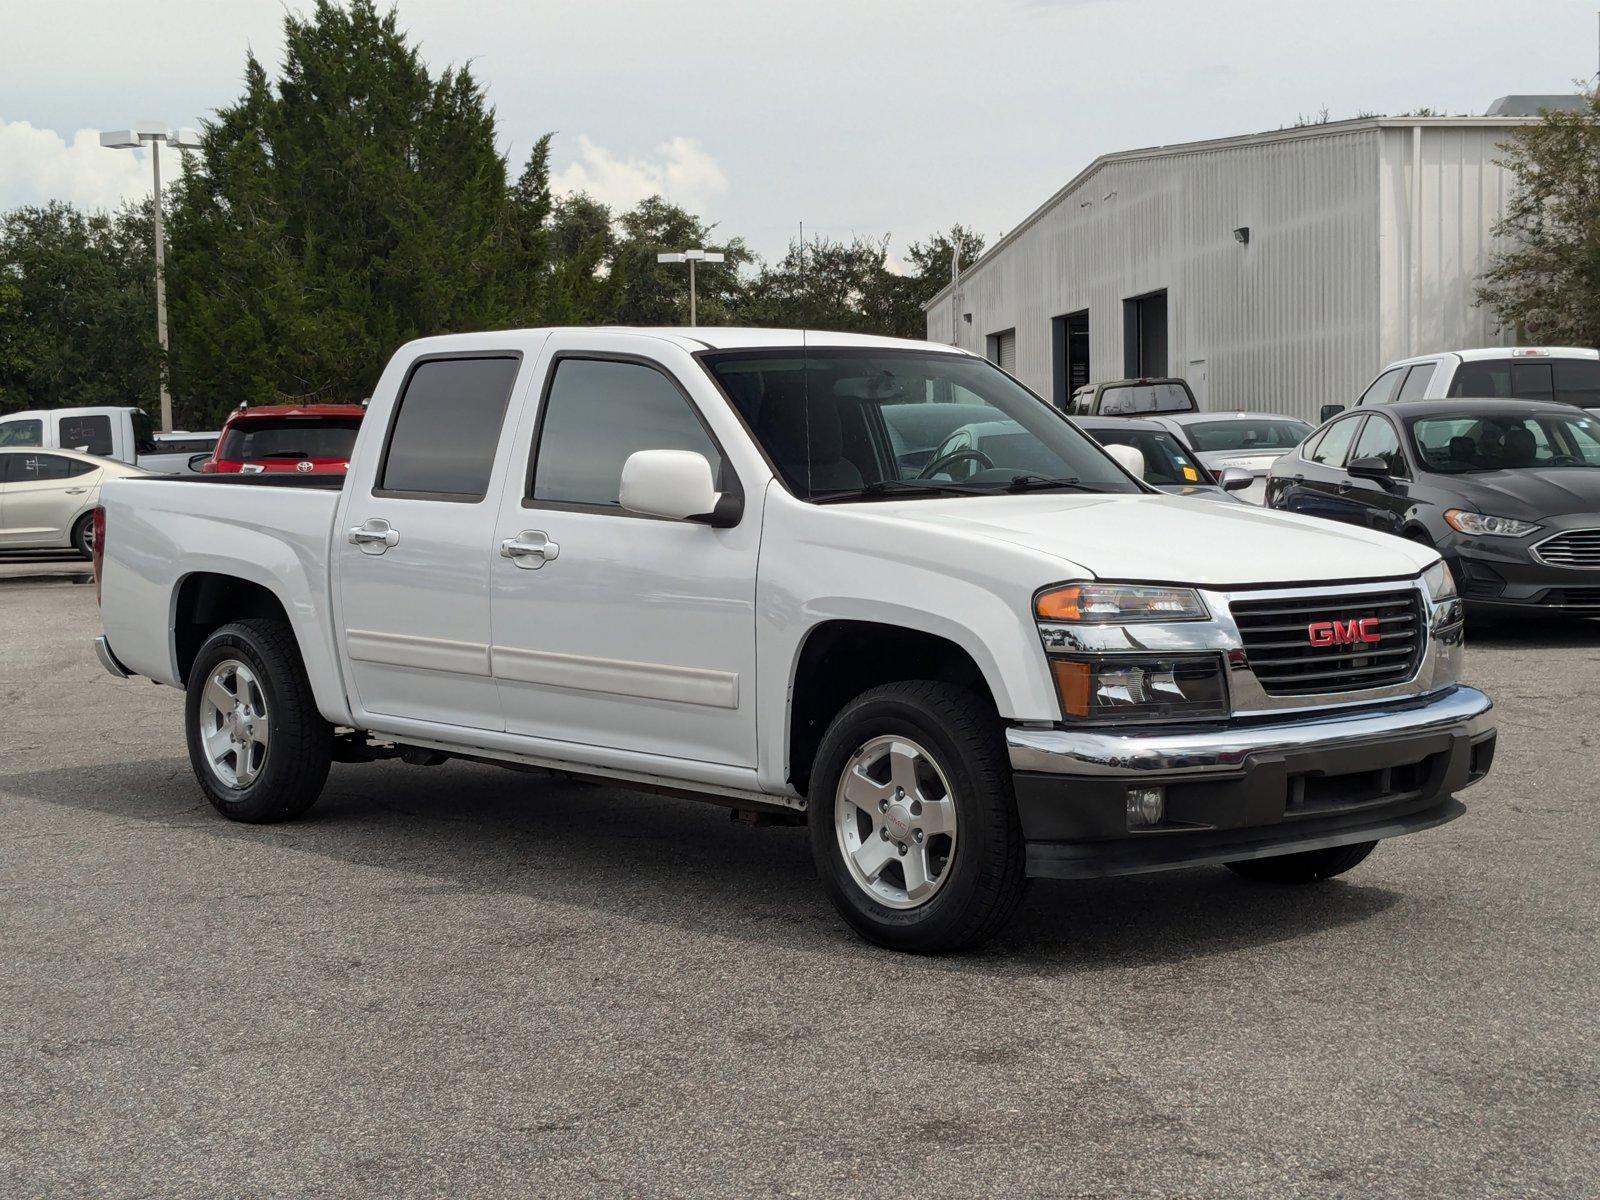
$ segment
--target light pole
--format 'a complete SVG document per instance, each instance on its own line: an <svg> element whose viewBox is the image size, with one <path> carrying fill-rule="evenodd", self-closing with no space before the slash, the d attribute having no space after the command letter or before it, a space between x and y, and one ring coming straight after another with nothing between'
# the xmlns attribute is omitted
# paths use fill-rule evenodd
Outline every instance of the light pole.
<svg viewBox="0 0 1600 1200"><path fill-rule="evenodd" d="M687 262L689 270L689 283L690 301L689 324L693 328L697 323L696 298L696 266L697 262L720 263L725 261L724 253L697 249L691 249L682 252L668 253L658 253L657 258L658 263L680 263Z"/></svg>
<svg viewBox="0 0 1600 1200"><path fill-rule="evenodd" d="M167 325L164 271L164 239L160 155L160 145L165 143L179 149L196 149L202 144L199 134L191 129L170 130L161 122L136 122L133 128L100 133L101 147L119 149L133 149L145 144L150 146L154 187L154 250L157 334L161 355L159 382L161 430L169 433L172 428L172 405L167 383L166 365L169 348Z"/></svg>

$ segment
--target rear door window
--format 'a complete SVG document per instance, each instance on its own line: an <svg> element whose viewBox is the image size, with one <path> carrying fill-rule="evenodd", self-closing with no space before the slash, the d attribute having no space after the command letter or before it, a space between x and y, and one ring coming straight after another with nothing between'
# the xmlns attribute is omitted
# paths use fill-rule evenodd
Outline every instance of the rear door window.
<svg viewBox="0 0 1600 1200"><path fill-rule="evenodd" d="M395 408L383 461L378 472L375 494L405 498L475 502L483 500L487 489L511 391L520 365L520 356L503 356L423 360L414 367Z"/></svg>
<svg viewBox="0 0 1600 1200"><path fill-rule="evenodd" d="M0 446L17 446L36 447L42 445L43 435L43 424L41 419L21 419L12 421L0 422Z"/></svg>
<svg viewBox="0 0 1600 1200"><path fill-rule="evenodd" d="M113 452L111 421L109 415L62 416L59 420L59 443L61 447L99 456L110 456Z"/></svg>

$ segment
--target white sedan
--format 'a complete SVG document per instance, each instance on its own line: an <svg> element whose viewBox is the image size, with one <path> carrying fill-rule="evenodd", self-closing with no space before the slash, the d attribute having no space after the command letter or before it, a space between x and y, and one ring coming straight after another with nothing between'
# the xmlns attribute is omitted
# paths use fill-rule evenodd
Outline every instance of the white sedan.
<svg viewBox="0 0 1600 1200"><path fill-rule="evenodd" d="M1240 411L1148 414L1144 416L1168 429L1215 475L1231 467L1249 471L1256 478L1251 487L1238 493L1239 498L1258 504L1264 504L1266 476L1274 461L1298 445L1313 430L1313 426L1298 418L1277 414Z"/></svg>
<svg viewBox="0 0 1600 1200"><path fill-rule="evenodd" d="M104 479L148 474L140 468L75 451L19 448L0 450L0 549L74 548L87 559L92 551L92 514L98 503L100 487Z"/></svg>

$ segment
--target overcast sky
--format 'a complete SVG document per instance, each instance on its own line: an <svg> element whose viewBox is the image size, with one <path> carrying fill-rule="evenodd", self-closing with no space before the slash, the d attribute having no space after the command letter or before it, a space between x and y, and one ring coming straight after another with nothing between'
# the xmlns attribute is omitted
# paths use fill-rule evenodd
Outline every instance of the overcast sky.
<svg viewBox="0 0 1600 1200"><path fill-rule="evenodd" d="M536 136L555 129L554 178L558 190L582 188L620 207L656 191L699 211L767 255L780 253L799 225L832 236L892 234L897 245L960 220L994 239L1101 152L1277 128L1326 107L1335 118L1424 107L1479 114L1502 93L1564 93L1598 66L1595 0L1409 0L1255 3L1238 0L711 0L401 0L400 16L434 67L470 60L497 110L499 134L516 170ZM99 207L149 186L142 155L99 149L95 132L147 118L192 126L239 95L247 47L274 70L280 58L283 5L276 0L3 0L0 4L0 208L59 197Z"/></svg>

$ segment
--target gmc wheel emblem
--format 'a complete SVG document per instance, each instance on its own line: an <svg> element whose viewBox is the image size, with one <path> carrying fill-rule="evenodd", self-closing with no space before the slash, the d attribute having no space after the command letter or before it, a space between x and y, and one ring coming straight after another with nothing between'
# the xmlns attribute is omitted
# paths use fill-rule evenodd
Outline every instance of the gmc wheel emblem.
<svg viewBox="0 0 1600 1200"><path fill-rule="evenodd" d="M1380 623L1378 618L1372 617L1357 620L1310 623L1307 628L1310 644L1316 648L1357 643L1377 643L1381 641Z"/></svg>

